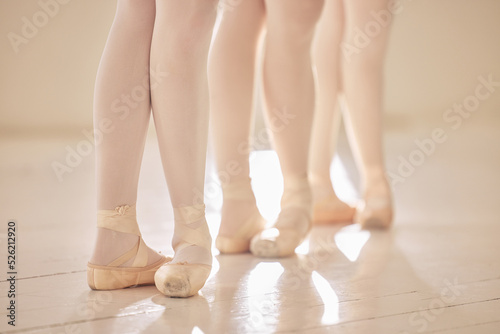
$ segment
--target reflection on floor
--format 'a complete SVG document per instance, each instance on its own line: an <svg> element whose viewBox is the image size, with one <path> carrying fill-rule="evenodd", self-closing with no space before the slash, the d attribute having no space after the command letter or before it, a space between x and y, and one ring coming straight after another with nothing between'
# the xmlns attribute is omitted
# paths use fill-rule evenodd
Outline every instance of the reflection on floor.
<svg viewBox="0 0 500 334"><path fill-rule="evenodd" d="M94 206L93 159L91 154L85 156L58 180L51 166L52 161L65 161L68 146L74 149L83 138L70 141L59 139L5 139L0 141L0 205L2 270L0 304L0 333L248 333L296 332L313 333L500 333L500 242L500 211L498 199L500 160L498 122L476 119L454 133L409 175L395 183L397 214L394 228L391 232L363 231L356 225L315 226L308 240L298 248L296 256L279 260L262 260L249 255L216 255L212 274L199 296L186 299L170 299L163 296L153 286L115 291L91 291L86 285L85 266L91 250L94 234ZM151 246L164 252L171 252L172 217L155 141L147 143L138 204L141 227L146 240ZM277 214L282 183L275 154L269 151L261 151L253 155L252 170L259 207L266 218L272 220ZM16 301L16 328L7 324L8 305L6 273L6 233L8 219L15 219L18 226ZM428 129L413 128L389 132L386 138L389 170L397 174L402 157L406 158L416 148L414 140L425 135ZM340 151L343 165L336 161L337 186L349 200L355 201L355 174L344 172L353 168L343 143ZM218 229L220 193L211 167L207 182L208 219L214 237Z"/></svg>

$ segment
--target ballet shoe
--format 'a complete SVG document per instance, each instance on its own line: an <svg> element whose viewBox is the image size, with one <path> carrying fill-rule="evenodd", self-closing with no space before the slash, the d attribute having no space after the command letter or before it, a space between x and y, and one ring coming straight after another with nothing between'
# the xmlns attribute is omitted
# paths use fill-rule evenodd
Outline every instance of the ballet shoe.
<svg viewBox="0 0 500 334"><path fill-rule="evenodd" d="M370 197L360 202L356 209L355 222L360 224L363 229L388 229L392 224L393 216L392 201L390 197Z"/></svg>
<svg viewBox="0 0 500 334"><path fill-rule="evenodd" d="M285 187L283 196L281 202L281 212L274 226L261 232L253 237L250 244L250 250L255 256L269 258L273 258L286 257L295 254L295 250L306 238L311 228L312 208L312 196L307 178L294 178L285 180Z"/></svg>
<svg viewBox="0 0 500 334"><path fill-rule="evenodd" d="M157 270L154 278L157 289L166 296L171 297L183 298L193 296L203 287L211 272L211 266L202 264L175 263L162 266Z"/></svg>
<svg viewBox="0 0 500 334"><path fill-rule="evenodd" d="M233 236L228 236L218 235L216 239L216 248L223 254L229 254L244 253L250 251L250 243L252 238L257 234L263 230L266 223L265 221L259 213L255 213L254 215L247 220Z"/></svg>
<svg viewBox="0 0 500 334"><path fill-rule="evenodd" d="M204 285L210 274L212 261L211 248L211 238L205 218L205 205L195 205L186 207L174 208L175 225L173 245L175 253L173 260L171 262L163 264L155 273L154 280L157 289L167 297L189 297L195 295ZM193 224L197 224L201 222L198 227L193 227ZM189 247L196 247L193 252L193 248L189 249ZM193 259L193 254L197 257Z"/></svg>
<svg viewBox="0 0 500 334"><path fill-rule="evenodd" d="M355 215L356 209L341 201L335 196L330 196L316 203L313 208L313 216L312 221L313 225L321 225L343 223L352 223Z"/></svg>
<svg viewBox="0 0 500 334"><path fill-rule="evenodd" d="M264 229L266 222L259 212L257 208L246 221L239 228L233 235L224 235L220 233L217 236L215 244L220 253L227 254L244 253L250 251L250 242L253 237ZM223 185L224 200L233 201L252 201L253 204L255 200L250 184L250 180L244 181Z"/></svg>
<svg viewBox="0 0 500 334"><path fill-rule="evenodd" d="M252 254L259 257L268 258L276 258L287 257L295 254L295 250L303 241L309 232L309 228L305 233L299 233L292 229L285 229L271 228L263 231L253 238L250 246Z"/></svg>
<svg viewBox="0 0 500 334"><path fill-rule="evenodd" d="M168 257L162 256L160 260L148 265L148 249L141 236L136 220L136 213L135 206L124 205L118 207L113 210L99 210L97 218L97 227L119 232L135 234L140 238L137 244L124 254L106 265L97 265L90 263L87 264L87 281L90 288L94 290L111 290L144 285L150 285L154 284L154 275L158 268L172 259ZM133 259L132 267L122 267L122 265Z"/></svg>

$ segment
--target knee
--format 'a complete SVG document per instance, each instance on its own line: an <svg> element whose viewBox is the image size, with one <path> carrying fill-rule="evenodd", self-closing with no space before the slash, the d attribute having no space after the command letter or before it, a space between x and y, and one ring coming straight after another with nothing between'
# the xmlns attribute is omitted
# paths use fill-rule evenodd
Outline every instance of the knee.
<svg viewBox="0 0 500 334"><path fill-rule="evenodd" d="M202 1L196 0L196 3L186 1L189 5L185 6L181 6L177 12L177 17L173 17L175 11L166 16L162 15L161 13L157 13L157 20L165 20L167 27L165 27L171 31L167 33L175 47L176 51L187 57L191 54L195 54L201 50L208 49L212 34L216 16L216 4L212 1ZM157 26L163 26L161 24Z"/></svg>
<svg viewBox="0 0 500 334"><path fill-rule="evenodd" d="M312 38L316 24L319 19L321 13L323 1L299 1L297 5L290 8L284 8L281 19L278 25L270 25L270 27L276 27L282 38L287 39L291 41L295 40L297 42L310 41Z"/></svg>

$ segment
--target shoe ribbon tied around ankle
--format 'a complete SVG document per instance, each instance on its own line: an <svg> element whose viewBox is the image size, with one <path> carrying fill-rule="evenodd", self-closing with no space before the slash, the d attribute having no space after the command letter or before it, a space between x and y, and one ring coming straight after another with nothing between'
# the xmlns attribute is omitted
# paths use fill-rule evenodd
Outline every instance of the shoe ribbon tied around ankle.
<svg viewBox="0 0 500 334"><path fill-rule="evenodd" d="M201 247L210 252L211 250L211 239L209 231L205 221L205 205L196 205L194 206L190 206L174 208L175 226L174 234L179 240L173 247L176 253L185 248L193 245Z"/></svg>
<svg viewBox="0 0 500 334"><path fill-rule="evenodd" d="M138 225L136 219L136 209L135 205L131 206L127 205L121 205L123 206L118 206L113 210L99 210L97 214L97 227L104 228L115 231L134 234L138 236L141 236Z"/></svg>
<svg viewBox="0 0 500 334"><path fill-rule="evenodd" d="M136 219L136 209L135 205L132 206L126 205L118 206L113 210L99 210L97 216L97 227L119 232L133 234L139 237L139 240L136 245L124 254L107 265L110 267L118 267L130 260L131 258L135 257L133 262L132 267L143 267L147 265L148 259L148 254L147 247L142 238Z"/></svg>

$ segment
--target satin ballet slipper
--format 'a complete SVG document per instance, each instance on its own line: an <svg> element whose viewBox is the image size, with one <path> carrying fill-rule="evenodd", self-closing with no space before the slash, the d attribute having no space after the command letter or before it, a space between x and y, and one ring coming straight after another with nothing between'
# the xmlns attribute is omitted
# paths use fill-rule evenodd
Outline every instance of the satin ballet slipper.
<svg viewBox="0 0 500 334"><path fill-rule="evenodd" d="M150 285L154 284L154 277L156 270L172 258L164 257L148 266L148 249L141 236L136 220L136 213L135 206L124 205L118 207L113 210L99 210L97 217L97 227L119 232L134 234L139 237L137 244L125 253L105 266L87 263L87 280L90 288L96 290L111 290L143 285ZM129 267L122 267L122 265L133 259L133 264Z"/></svg>
<svg viewBox="0 0 500 334"><path fill-rule="evenodd" d="M212 261L211 250L211 238L205 218L205 205L198 205L186 207L174 208L175 225L174 238L173 246L175 253L174 260L161 266L157 271L154 278L155 284L160 292L169 297L189 297L195 295L204 285L210 274ZM186 260L184 253L188 247L198 246L194 253L197 258ZM198 227L194 227L191 225L201 222Z"/></svg>
<svg viewBox="0 0 500 334"><path fill-rule="evenodd" d="M311 228L312 204L312 199L311 192L307 178L291 178L285 181L285 187L283 196L281 202L281 212L276 222L273 227L262 231L253 238L250 245L250 249L253 254L260 257L271 258L276 258L290 256L295 254L295 250L306 238Z"/></svg>
<svg viewBox="0 0 500 334"><path fill-rule="evenodd" d="M365 229L387 229L392 225L393 215L392 200L388 197L370 197L360 202L356 209L355 222L360 224Z"/></svg>
<svg viewBox="0 0 500 334"><path fill-rule="evenodd" d="M216 248L222 253L229 254L249 252L250 247L250 242L253 237L264 229L266 222L259 212L257 208L256 209L239 228L234 234L230 235L219 233L216 239ZM255 202L254 195L251 188L250 180L223 185L222 187L225 201L248 201L253 204Z"/></svg>
<svg viewBox="0 0 500 334"><path fill-rule="evenodd" d="M335 196L330 196L314 204L313 211L313 216L312 221L313 225L321 225L343 223L352 223L355 215L356 209L341 201Z"/></svg>

